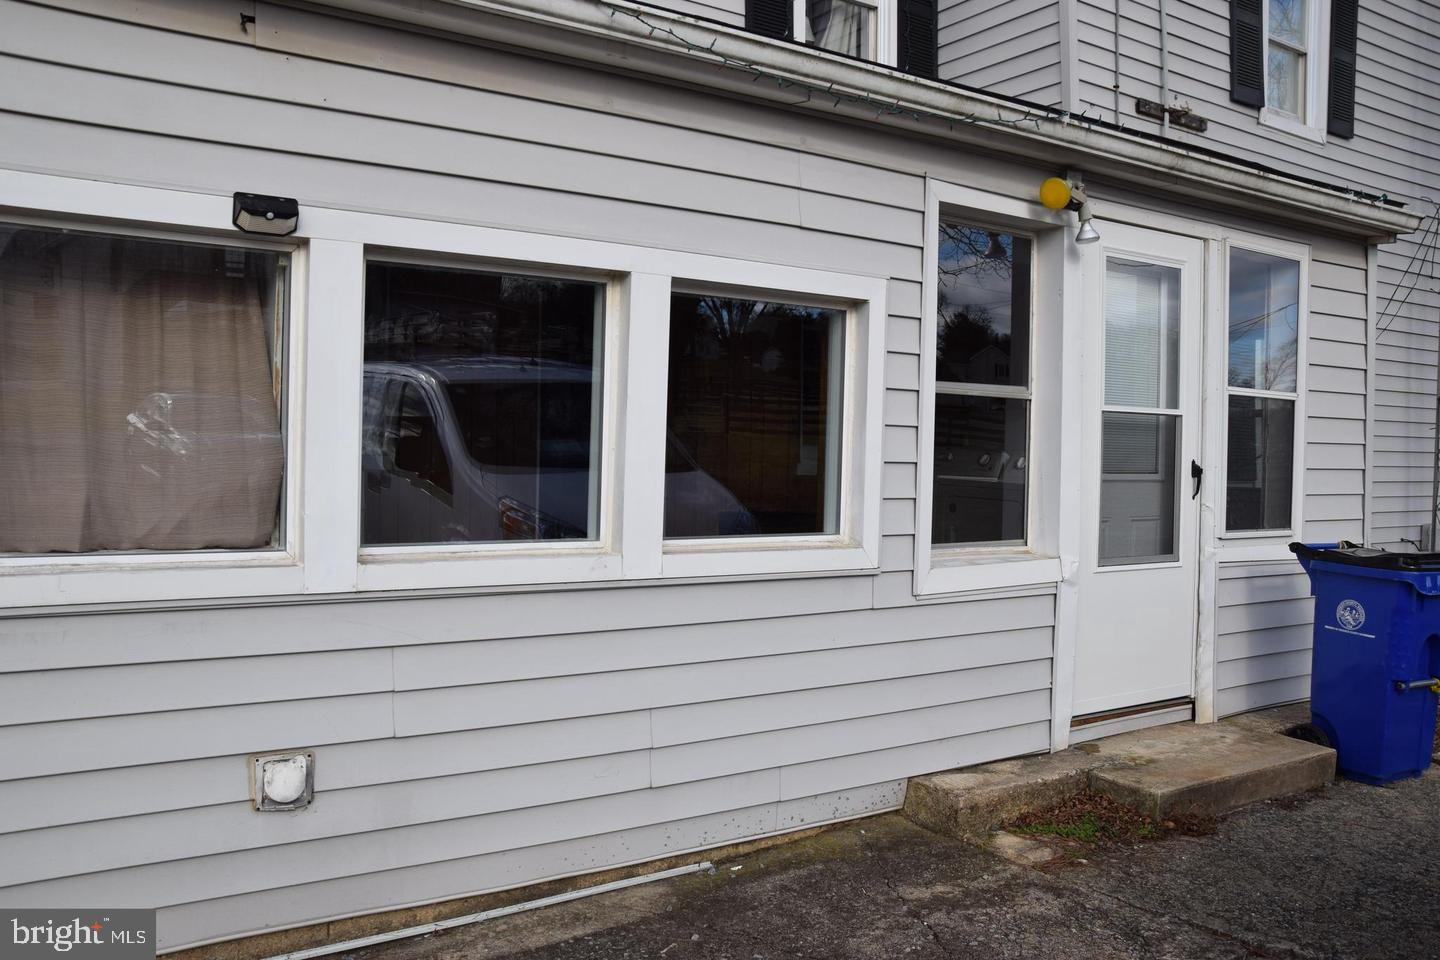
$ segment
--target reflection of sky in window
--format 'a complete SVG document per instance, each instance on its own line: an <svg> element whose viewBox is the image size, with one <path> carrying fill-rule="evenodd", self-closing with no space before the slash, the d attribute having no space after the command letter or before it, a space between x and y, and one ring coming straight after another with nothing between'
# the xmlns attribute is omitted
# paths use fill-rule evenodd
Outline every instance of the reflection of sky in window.
<svg viewBox="0 0 1440 960"><path fill-rule="evenodd" d="M1012 315L1012 271L1014 238L1005 234L994 234L980 229L943 223L939 251L939 313L944 318L962 310L973 316L987 315L996 333L1002 336L1011 333ZM999 250L992 250L992 235L998 242ZM1001 250L1005 253L1003 258L988 256Z"/></svg>
<svg viewBox="0 0 1440 960"><path fill-rule="evenodd" d="M1305 44L1304 16L1305 0L1269 0L1269 32L1271 36L1302 48Z"/></svg>

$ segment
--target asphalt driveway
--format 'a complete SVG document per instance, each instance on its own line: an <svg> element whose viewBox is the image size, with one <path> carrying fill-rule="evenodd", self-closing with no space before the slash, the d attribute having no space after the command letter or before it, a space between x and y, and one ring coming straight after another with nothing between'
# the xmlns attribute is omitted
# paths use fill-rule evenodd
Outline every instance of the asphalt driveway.
<svg viewBox="0 0 1440 960"><path fill-rule="evenodd" d="M1344 781L1308 798L1257 805L1224 819L1215 834L1077 851L1068 863L1039 869L1017 866L985 851L927 833L895 814L858 822L807 840L719 864L715 873L650 884L366 951L359 960L475 960L498 957L549 960L632 958L770 960L782 958L1208 958L1440 958L1440 766L1425 777L1381 789Z"/></svg>

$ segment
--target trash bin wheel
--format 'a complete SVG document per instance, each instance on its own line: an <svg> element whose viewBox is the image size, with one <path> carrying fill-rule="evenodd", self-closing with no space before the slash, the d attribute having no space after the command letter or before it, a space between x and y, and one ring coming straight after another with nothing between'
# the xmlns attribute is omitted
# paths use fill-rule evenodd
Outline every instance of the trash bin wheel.
<svg viewBox="0 0 1440 960"><path fill-rule="evenodd" d="M1286 735L1299 740L1316 744L1325 747L1333 747L1329 737L1323 729L1312 723L1303 723L1295 726L1286 731Z"/></svg>

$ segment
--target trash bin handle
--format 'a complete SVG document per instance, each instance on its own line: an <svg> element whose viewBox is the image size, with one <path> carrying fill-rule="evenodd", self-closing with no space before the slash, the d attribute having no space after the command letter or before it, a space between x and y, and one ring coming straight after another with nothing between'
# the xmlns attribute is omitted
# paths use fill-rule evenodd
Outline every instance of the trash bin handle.
<svg viewBox="0 0 1440 960"><path fill-rule="evenodd" d="M1407 681L1395 680L1394 685L1396 692L1402 693L1417 689L1427 689L1433 693L1440 694L1440 676Z"/></svg>

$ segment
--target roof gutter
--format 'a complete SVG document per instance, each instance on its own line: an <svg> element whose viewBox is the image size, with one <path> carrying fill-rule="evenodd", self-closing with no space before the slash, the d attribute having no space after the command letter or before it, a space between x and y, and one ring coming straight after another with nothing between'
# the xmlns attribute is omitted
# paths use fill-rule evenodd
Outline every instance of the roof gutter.
<svg viewBox="0 0 1440 960"><path fill-rule="evenodd" d="M1398 207L1217 158L1060 114L1052 114L996 97L914 77L886 68L759 36L735 28L623 0L320 0L318 5L511 47L518 47L632 73L654 76L831 116L839 114L1027 157L1062 169L1076 166L1097 177L1141 183L1202 200L1207 206L1223 205L1383 243L1419 228L1421 218ZM831 91L841 99L818 99L815 91Z"/></svg>

